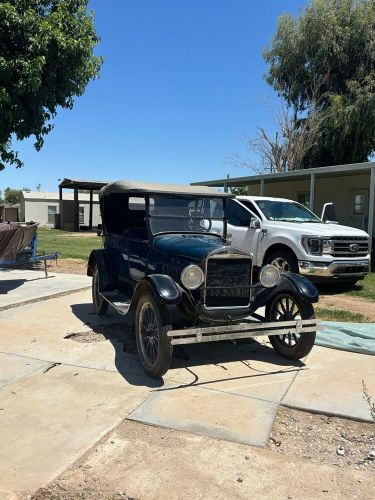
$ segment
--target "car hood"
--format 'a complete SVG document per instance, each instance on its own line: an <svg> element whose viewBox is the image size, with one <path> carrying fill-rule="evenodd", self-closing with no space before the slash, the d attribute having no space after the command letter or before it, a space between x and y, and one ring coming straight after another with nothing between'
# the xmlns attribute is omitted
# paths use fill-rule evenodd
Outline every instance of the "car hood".
<svg viewBox="0 0 375 500"><path fill-rule="evenodd" d="M205 235L171 234L167 234L154 237L153 247L155 250L165 254L178 256L200 261L210 252L226 246L221 239L215 236Z"/></svg>
<svg viewBox="0 0 375 500"><path fill-rule="evenodd" d="M327 237L343 236L364 237L368 237L368 234L364 231L355 228L337 224L321 223L302 223L276 222L267 221L267 227L271 228L274 227L280 229L281 227L289 231L303 235L307 235Z"/></svg>

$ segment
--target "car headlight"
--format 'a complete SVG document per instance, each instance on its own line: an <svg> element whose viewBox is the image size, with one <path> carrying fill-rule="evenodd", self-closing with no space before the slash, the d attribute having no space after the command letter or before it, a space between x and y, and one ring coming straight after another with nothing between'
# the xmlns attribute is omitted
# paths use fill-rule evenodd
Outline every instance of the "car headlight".
<svg viewBox="0 0 375 500"><path fill-rule="evenodd" d="M259 276L259 280L262 286L267 288L271 288L273 287L279 282L280 278L280 272L275 266L271 265L265 265L261 270Z"/></svg>
<svg viewBox="0 0 375 500"><path fill-rule="evenodd" d="M184 287L190 290L193 290L199 287L203 283L204 279L204 274L202 270L199 266L195 265L189 265L182 270L181 277L181 281Z"/></svg>

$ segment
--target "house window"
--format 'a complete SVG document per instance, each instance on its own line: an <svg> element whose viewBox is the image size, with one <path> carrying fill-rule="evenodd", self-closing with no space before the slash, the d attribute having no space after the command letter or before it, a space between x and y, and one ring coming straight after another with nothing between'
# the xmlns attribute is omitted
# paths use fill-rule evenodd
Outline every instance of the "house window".
<svg viewBox="0 0 375 500"><path fill-rule="evenodd" d="M80 224L84 224L85 220L84 206L80 206L79 209L79 222Z"/></svg>
<svg viewBox="0 0 375 500"><path fill-rule="evenodd" d="M55 223L55 217L57 213L57 206L47 206L48 212L48 224L54 225Z"/></svg>
<svg viewBox="0 0 375 500"><path fill-rule="evenodd" d="M308 208L310 207L310 193L308 192L303 192L298 194L297 201L301 204Z"/></svg>
<svg viewBox="0 0 375 500"><path fill-rule="evenodd" d="M365 195L362 193L355 193L353 197L353 211L354 215L361 215L365 214Z"/></svg>

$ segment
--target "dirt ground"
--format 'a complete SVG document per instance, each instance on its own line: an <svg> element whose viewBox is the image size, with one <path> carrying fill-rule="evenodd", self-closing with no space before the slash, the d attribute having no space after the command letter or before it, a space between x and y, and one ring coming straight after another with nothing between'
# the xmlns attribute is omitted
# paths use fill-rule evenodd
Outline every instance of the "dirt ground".
<svg viewBox="0 0 375 500"><path fill-rule="evenodd" d="M117 499L135 499L248 498L286 499L347 498L367 499L374 498L375 485L374 474L374 461L367 458L375 443L374 425L306 413L283 408L278 413L267 450L128 421L124 422L49 486L38 491L30 500ZM345 455L338 455L338 446L342 446Z"/></svg>
<svg viewBox="0 0 375 500"><path fill-rule="evenodd" d="M368 322L375 322L375 306L374 302L356 297L352 297L343 295L335 294L337 295L321 295L319 301L319 306L330 309L331 308L340 310L349 311L353 313L358 313L362 314L367 318Z"/></svg>
<svg viewBox="0 0 375 500"><path fill-rule="evenodd" d="M305 459L317 464L325 464L350 469L362 469L373 473L375 469L375 454L373 458L371 452L375 452L375 424L358 422L340 418L316 414L280 407L275 420L268 446L272 450L283 455Z"/></svg>
<svg viewBox="0 0 375 500"><path fill-rule="evenodd" d="M50 272L66 273L71 274L81 274L86 275L87 269L87 262L80 259L67 258L63 259L57 259L57 263L54 261L50 261L48 268Z"/></svg>

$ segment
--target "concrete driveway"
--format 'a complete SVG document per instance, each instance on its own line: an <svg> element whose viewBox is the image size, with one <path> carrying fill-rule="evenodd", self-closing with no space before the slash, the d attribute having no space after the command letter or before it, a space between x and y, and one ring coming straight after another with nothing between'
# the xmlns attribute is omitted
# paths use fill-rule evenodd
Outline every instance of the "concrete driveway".
<svg viewBox="0 0 375 500"><path fill-rule="evenodd" d="M101 319L91 313L91 293L87 290L3 310L0 316L0 498L18 498L28 494L50 481L122 421L128 419L257 446L265 446L279 404L319 412L370 421L370 414L362 397L361 380L365 379L370 393L374 393L373 357L316 347L304 362L291 362L278 356L268 344L255 342L241 345L224 344L187 346L176 353L172 368L163 380L152 380L144 374L135 354L130 330L123 318L113 311Z"/></svg>

